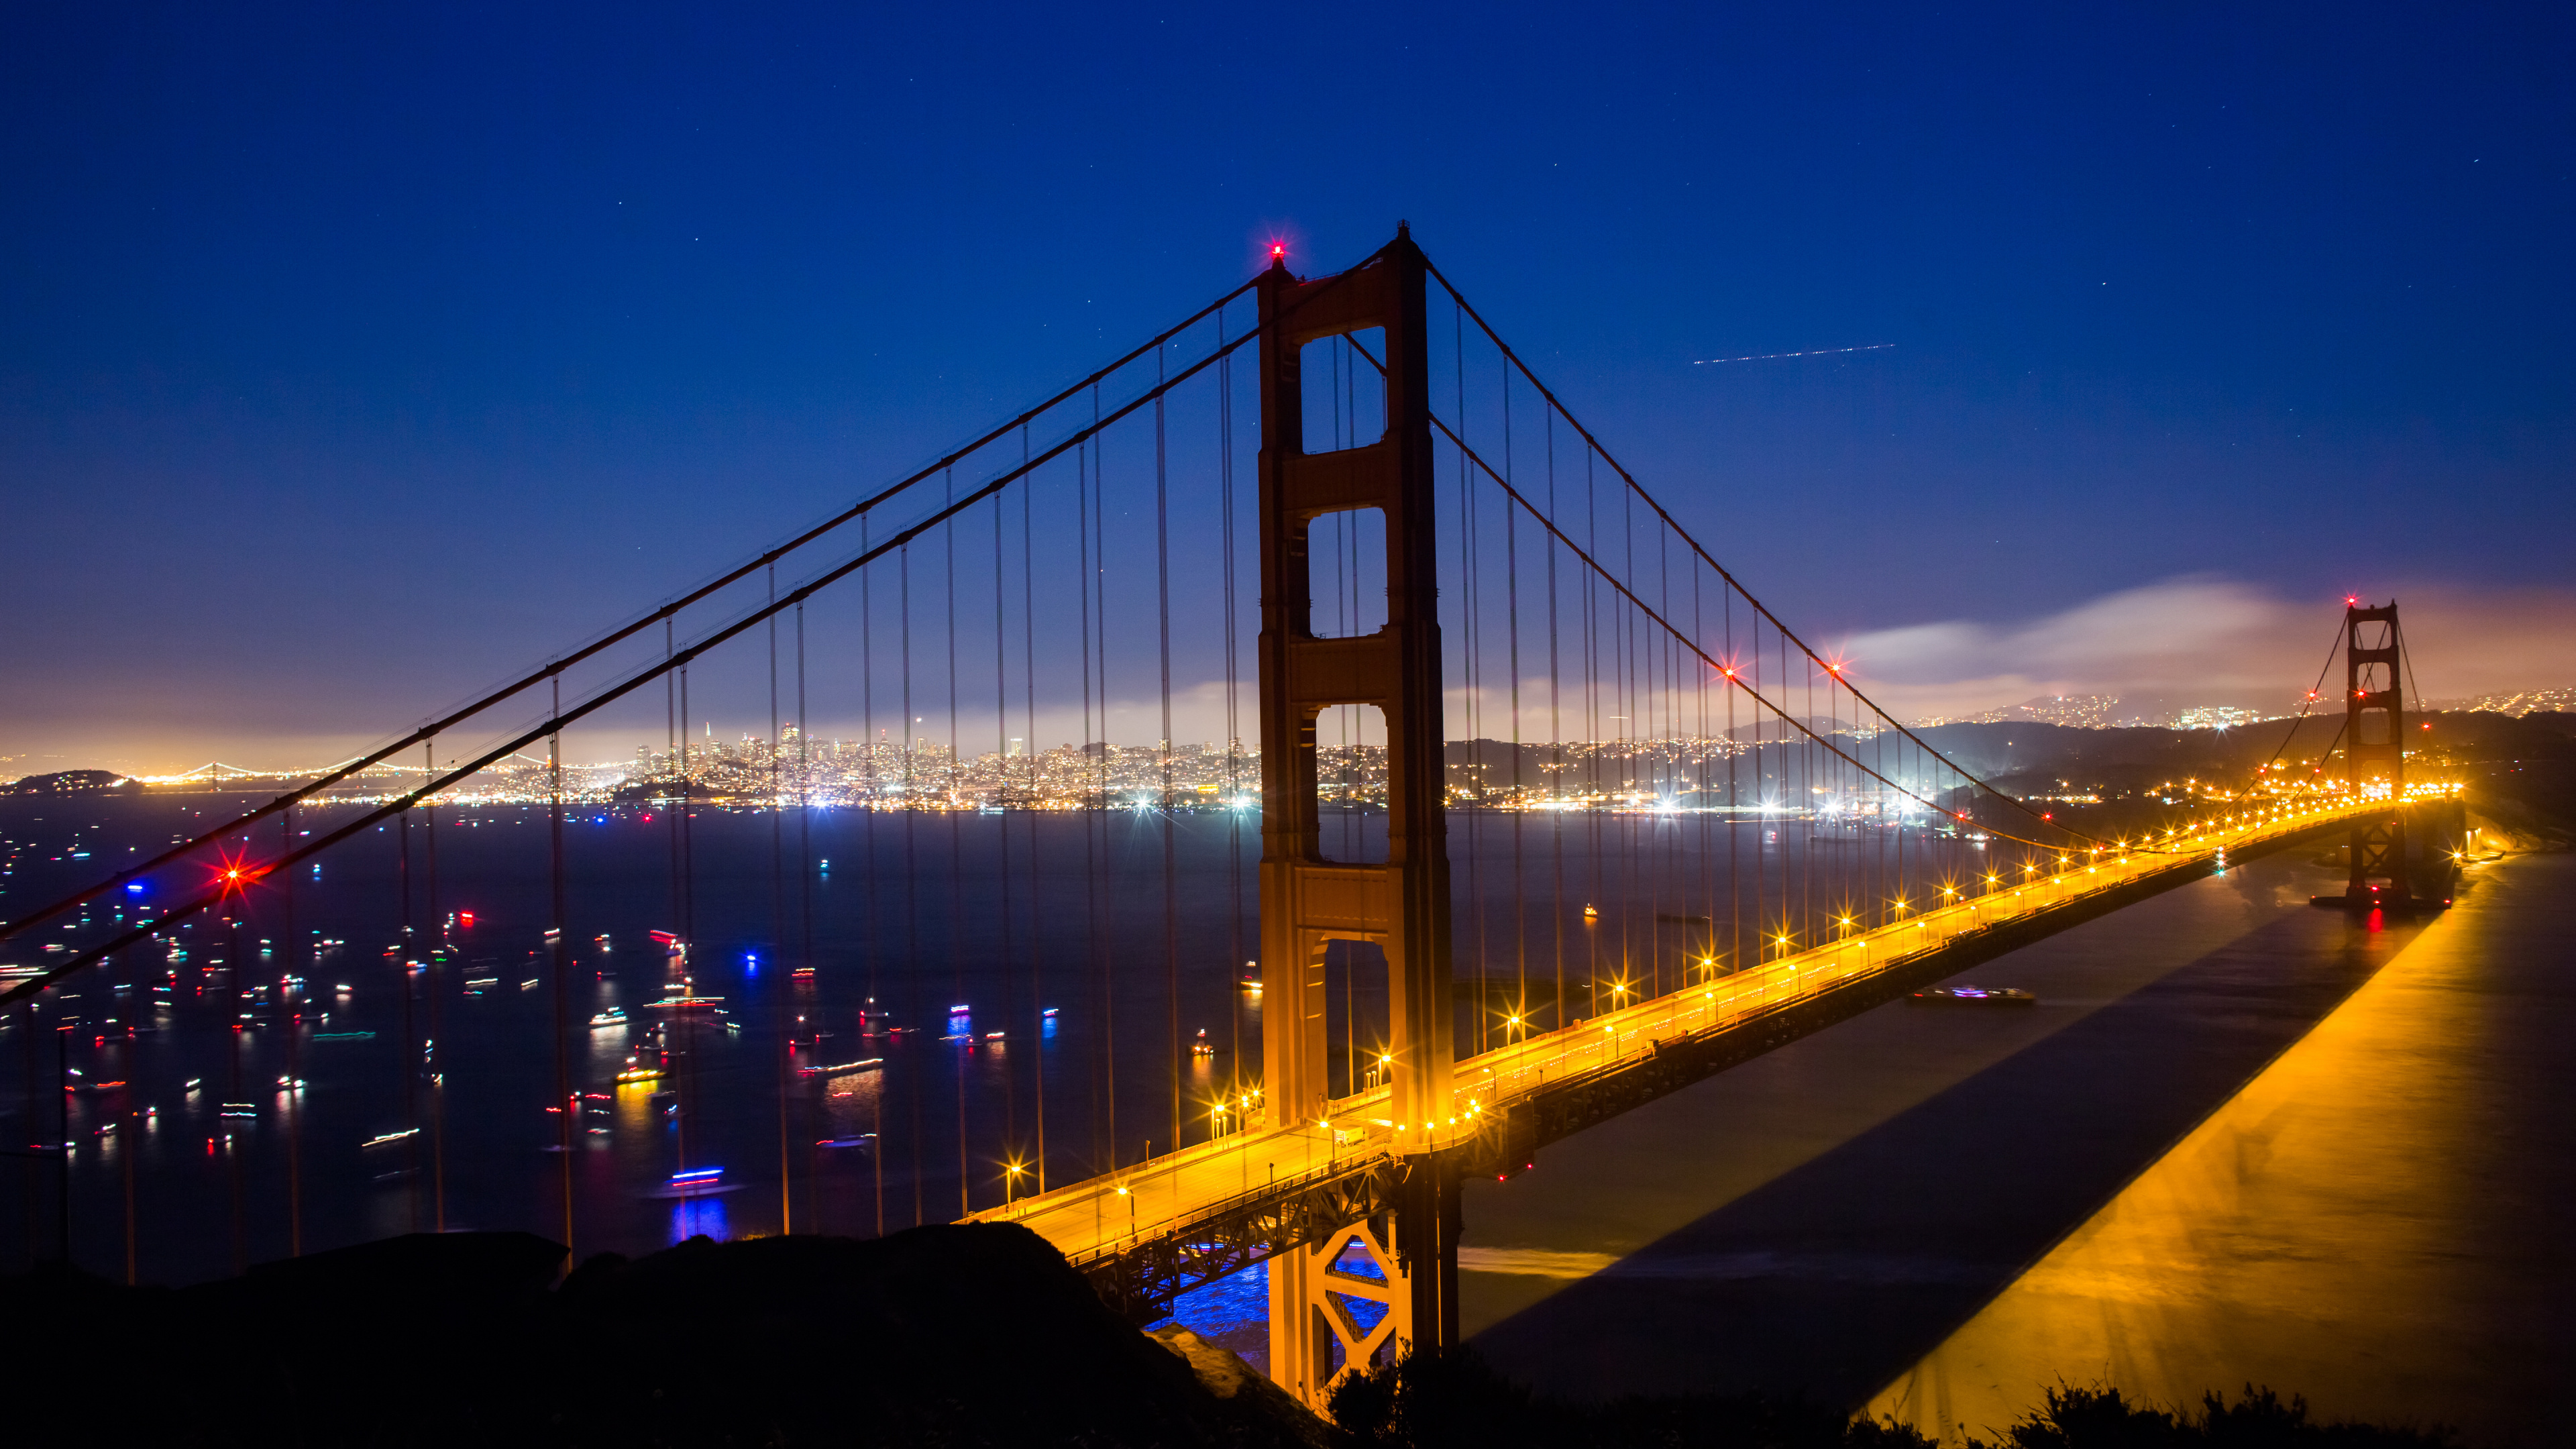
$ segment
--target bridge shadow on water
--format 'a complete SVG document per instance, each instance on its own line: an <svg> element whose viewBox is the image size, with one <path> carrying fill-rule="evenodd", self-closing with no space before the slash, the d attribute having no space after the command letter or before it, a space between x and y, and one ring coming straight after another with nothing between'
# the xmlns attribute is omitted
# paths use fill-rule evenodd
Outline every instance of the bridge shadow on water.
<svg viewBox="0 0 2576 1449"><path fill-rule="evenodd" d="M1506 1371L1551 1393L1583 1399L1637 1393L1779 1391L1856 1404L1932 1349L2353 992L2414 933L2404 924L2377 931L2316 911L2286 913L1999 1060L1661 1238L1474 1335L1476 1346ZM1476 1204L1469 1201L1464 1241L1477 1244ZM1701 1150L1722 1150L1729 1129L1719 1127Z"/></svg>

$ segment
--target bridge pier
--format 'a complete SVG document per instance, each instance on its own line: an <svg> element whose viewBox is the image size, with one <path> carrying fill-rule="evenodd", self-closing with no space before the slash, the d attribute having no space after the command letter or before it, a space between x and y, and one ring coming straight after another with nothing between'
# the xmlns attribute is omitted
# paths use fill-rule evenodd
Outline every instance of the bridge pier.
<svg viewBox="0 0 2576 1449"><path fill-rule="evenodd" d="M1443 1347L1458 1342L1457 1253L1463 1176L1452 1153L1412 1157L1391 1210L1342 1227L1315 1243L1295 1247L1270 1259L1270 1372L1275 1381L1321 1413L1341 1376L1415 1347ZM1371 1311L1362 1305L1378 1305L1375 1321L1363 1321Z"/></svg>

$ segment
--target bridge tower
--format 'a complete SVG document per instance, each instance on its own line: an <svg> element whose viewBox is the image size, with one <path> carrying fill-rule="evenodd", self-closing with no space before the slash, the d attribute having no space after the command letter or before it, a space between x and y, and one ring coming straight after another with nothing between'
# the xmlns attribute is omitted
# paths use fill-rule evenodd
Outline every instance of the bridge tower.
<svg viewBox="0 0 2576 1449"><path fill-rule="evenodd" d="M2410 902L2410 875L2406 833L2404 771L2405 726L2397 603L2380 608L2349 604L2346 613L2347 719L2344 736L2351 787L2356 794L2383 781L2391 794L2388 809L2356 820L2352 828L2347 903L2406 907ZM2382 642L2375 646L2363 642L2365 625L2385 625Z"/></svg>
<svg viewBox="0 0 2576 1449"><path fill-rule="evenodd" d="M1261 626L1258 647L1263 806L1260 887L1265 1112L1270 1125L1330 1122L1333 1108L1327 1061L1325 943L1333 938L1377 943L1388 965L1390 1101L1397 1150L1429 1142L1428 1124L1448 1109L1454 1056L1432 437L1429 406L1425 258L1401 225L1396 240L1356 270L1310 281L1293 276L1279 258L1259 280ZM1271 1259L1272 1376L1319 1409L1338 1369L1362 1364L1380 1344L1436 1346L1454 1341L1457 1184L1419 1156L1391 1223L1338 1234ZM1387 754L1388 853L1383 863L1332 862L1323 855L1318 794L1317 714L1342 705L1371 705L1383 714ZM1308 533L1317 519L1368 508L1381 512L1385 542L1386 624L1371 635L1319 639L1313 629ZM1386 432L1377 440L1323 453L1307 450L1301 352L1309 342L1382 328ZM1385 1302L1387 1314L1365 1334L1347 1307L1352 1300ZM1368 1256L1375 1266L1354 1274L1350 1253Z"/></svg>

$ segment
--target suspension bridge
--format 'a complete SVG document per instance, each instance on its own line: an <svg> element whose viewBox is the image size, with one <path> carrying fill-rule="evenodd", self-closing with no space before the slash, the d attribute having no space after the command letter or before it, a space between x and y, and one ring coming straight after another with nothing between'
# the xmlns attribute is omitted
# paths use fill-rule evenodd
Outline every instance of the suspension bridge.
<svg viewBox="0 0 2576 1449"><path fill-rule="evenodd" d="M67 1242L79 1121L122 1177L127 1273L137 1271L138 1178L180 1173L179 1123L228 1184L235 1260L265 1211L293 1250L377 1232L442 1226L493 1120L543 1126L542 1226L572 1244L625 1243L623 1205L733 1192L708 1147L774 1139L776 1230L877 1230L958 1218L1019 1223L1055 1244L1120 1309L1148 1322L1193 1288L1268 1263L1273 1378L1319 1406L1337 1376L1398 1345L1454 1342L1461 1182L1522 1171L1549 1142L2039 938L2304 838L2350 839L2349 908L2399 912L2441 900L2444 792L2406 779L2404 660L2394 605L2346 609L2342 725L2306 773L2274 768L2107 838L2085 834L1946 756L1771 611L1625 467L1404 232L1344 271L1301 278L1284 259L1040 404L790 538L255 808L226 814L0 925L0 947L46 946L0 995L27 1058L28 1163L54 1163ZM370 1082L366 1122L326 1145L316 1079ZM613 777L567 764L574 729L645 742ZM267 1207L241 1184L263 1166L286 1184ZM716 711L766 729L716 741ZM481 828L535 824L504 852ZM222 1054L180 1050L190 1024Z"/></svg>

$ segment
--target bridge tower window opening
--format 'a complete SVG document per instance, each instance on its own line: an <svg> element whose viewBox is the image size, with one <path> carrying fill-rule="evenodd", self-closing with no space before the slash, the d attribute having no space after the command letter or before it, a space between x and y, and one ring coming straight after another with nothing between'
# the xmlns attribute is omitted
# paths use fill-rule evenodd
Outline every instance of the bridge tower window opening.
<svg viewBox="0 0 2576 1449"><path fill-rule="evenodd" d="M1305 452L1311 455L1355 449L1382 442L1387 432L1387 395L1382 366L1374 360L1387 357L1385 328L1373 326L1313 339L1299 348L1299 369L1303 383L1302 414Z"/></svg>
<svg viewBox="0 0 2576 1449"><path fill-rule="evenodd" d="M1317 712L1309 746L1314 752L1316 790L1319 816L1318 859L1338 864L1383 864L1389 857L1387 806L1388 768L1386 726L1383 711L1371 704L1334 705Z"/></svg>
<svg viewBox="0 0 2576 1449"><path fill-rule="evenodd" d="M1336 511L1307 521L1306 541L1310 607L1309 637L1346 638L1376 634L1388 621L1385 514L1381 509L1370 507Z"/></svg>

